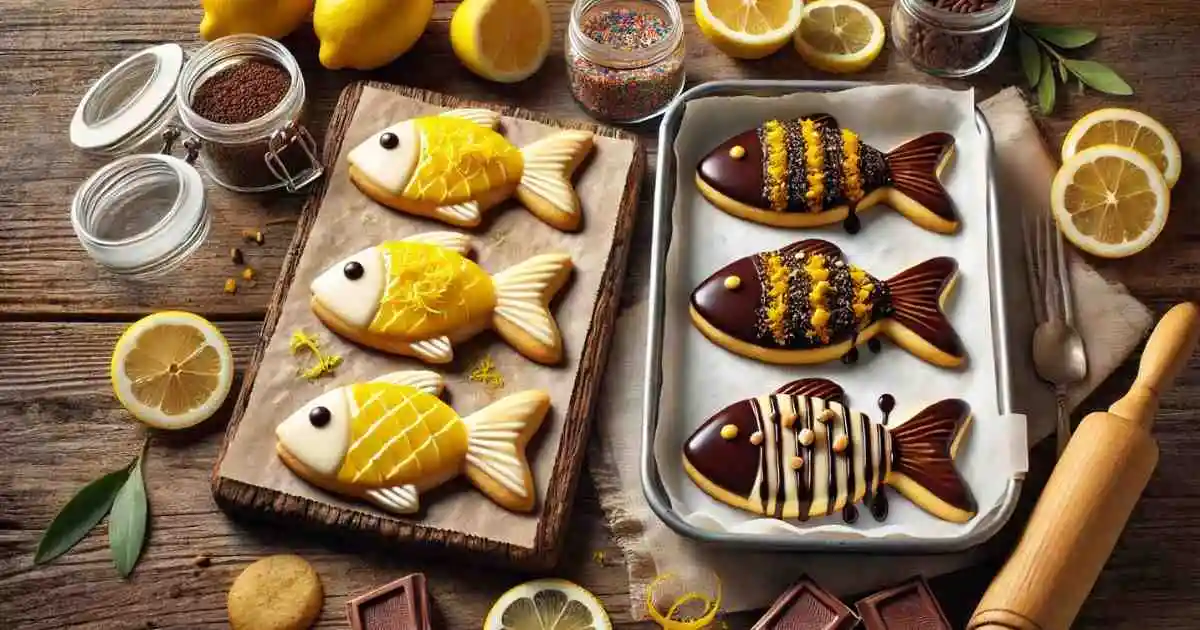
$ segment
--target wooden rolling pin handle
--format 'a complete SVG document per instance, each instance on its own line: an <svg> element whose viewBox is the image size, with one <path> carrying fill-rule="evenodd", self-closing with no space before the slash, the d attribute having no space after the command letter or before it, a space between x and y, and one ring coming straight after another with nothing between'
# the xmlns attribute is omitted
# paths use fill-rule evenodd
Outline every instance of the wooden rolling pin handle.
<svg viewBox="0 0 1200 630"><path fill-rule="evenodd" d="M968 626L968 630L1066 630L1074 620L1097 579L1157 463L1158 447L1149 432L1160 395L1187 362L1200 335L1200 318L1195 304L1185 303L1172 308L1157 325L1143 353L1137 378L1129 393L1110 408L1110 413L1096 412L1085 418L1056 466L1030 518L1019 544L982 598Z"/></svg>

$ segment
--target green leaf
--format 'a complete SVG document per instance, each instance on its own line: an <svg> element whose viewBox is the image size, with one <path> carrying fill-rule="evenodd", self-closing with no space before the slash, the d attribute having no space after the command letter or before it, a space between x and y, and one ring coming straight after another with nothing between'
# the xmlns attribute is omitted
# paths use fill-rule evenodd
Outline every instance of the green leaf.
<svg viewBox="0 0 1200 630"><path fill-rule="evenodd" d="M1068 82L1068 73L1063 61L1060 60L1055 64L1058 72L1059 77L1064 84Z"/></svg>
<svg viewBox="0 0 1200 630"><path fill-rule="evenodd" d="M107 474L91 482L78 491L58 513L43 534L34 557L35 564L45 563L65 553L75 546L109 511L118 493L125 483L130 474L132 462L129 466Z"/></svg>
<svg viewBox="0 0 1200 630"><path fill-rule="evenodd" d="M1043 65L1041 78L1039 82L1037 91L1039 107L1043 114L1048 115L1053 111L1055 105L1056 91L1056 82L1052 65L1048 63Z"/></svg>
<svg viewBox="0 0 1200 630"><path fill-rule="evenodd" d="M110 546L118 573L123 577L127 577L132 571L142 551L145 536L147 519L147 500L142 470L142 458L140 456L113 503L108 525Z"/></svg>
<svg viewBox="0 0 1200 630"><path fill-rule="evenodd" d="M1095 61L1066 59L1064 62L1068 70L1090 88L1108 94L1125 96L1133 94L1133 89L1115 72L1103 64Z"/></svg>
<svg viewBox="0 0 1200 630"><path fill-rule="evenodd" d="M1056 26L1029 26L1025 28L1032 36L1064 49L1072 49L1082 47L1096 40L1097 34L1093 31L1081 28Z"/></svg>
<svg viewBox="0 0 1200 630"><path fill-rule="evenodd" d="M1023 69L1028 83L1031 88L1036 87L1041 75L1041 68L1043 61L1041 52L1033 38L1032 38L1023 31L1019 31L1017 43L1018 50Z"/></svg>

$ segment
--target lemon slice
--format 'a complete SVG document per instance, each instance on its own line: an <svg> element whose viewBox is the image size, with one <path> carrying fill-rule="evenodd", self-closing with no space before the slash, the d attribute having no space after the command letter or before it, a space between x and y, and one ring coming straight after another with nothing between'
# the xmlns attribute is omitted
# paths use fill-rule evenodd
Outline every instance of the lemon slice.
<svg viewBox="0 0 1200 630"><path fill-rule="evenodd" d="M569 581L558 579L540 579L521 584L504 593L493 605L487 615L483 625L484 630L609 630L612 626L607 614L599 601L592 593Z"/></svg>
<svg viewBox="0 0 1200 630"><path fill-rule="evenodd" d="M452 17L450 31L452 48L459 59L468 69L482 77L496 82L511 83L526 79L540 68L548 54L552 35L550 15L545 0L466 0L458 6Z"/></svg>
<svg viewBox="0 0 1200 630"><path fill-rule="evenodd" d="M1057 173L1052 185L1051 200L1054 216L1064 236L1081 249L1094 255L1109 258L1120 258L1140 252L1153 242L1165 225L1169 210L1169 188L1163 175L1152 161L1141 153L1127 147L1112 145L1100 145L1079 152L1069 159Z"/></svg>
<svg viewBox="0 0 1200 630"><path fill-rule="evenodd" d="M153 427L164 429L182 429L196 425L214 414L228 395L232 383L233 363L230 348L224 337L212 323L194 314L175 311L154 313L132 324L118 340L111 361L111 379L118 401L140 421Z"/></svg>
<svg viewBox="0 0 1200 630"><path fill-rule="evenodd" d="M695 4L696 21L701 31L719 50L732 57L744 59L758 59L774 53L784 45L800 23L804 5L802 0L697 0Z"/></svg>
<svg viewBox="0 0 1200 630"><path fill-rule="evenodd" d="M804 7L803 16L794 38L794 46L806 63L815 68L834 73L851 73L863 70L873 62L882 50L885 42L885 28L879 16L869 7L855 0L817 0Z"/></svg>
<svg viewBox="0 0 1200 630"><path fill-rule="evenodd" d="M1179 145L1173 136L1161 123L1147 115L1134 110L1119 108L1106 108L1089 113L1075 123L1068 133L1062 147L1062 160L1066 162L1079 151L1102 144L1112 144L1132 148L1149 157L1163 173L1169 188L1173 187L1179 178L1181 167L1181 153Z"/></svg>

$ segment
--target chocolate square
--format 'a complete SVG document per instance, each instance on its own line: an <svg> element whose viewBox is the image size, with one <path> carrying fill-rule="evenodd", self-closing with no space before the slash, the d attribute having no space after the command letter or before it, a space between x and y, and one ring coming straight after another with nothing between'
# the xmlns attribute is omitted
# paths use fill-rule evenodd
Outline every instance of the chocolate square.
<svg viewBox="0 0 1200 630"><path fill-rule="evenodd" d="M924 578L918 577L869 596L857 602L855 606L862 618L863 624L866 630L952 630L940 606Z"/></svg>
<svg viewBox="0 0 1200 630"><path fill-rule="evenodd" d="M424 575L416 573L394 581L347 601L346 607L352 630L430 630L430 610Z"/></svg>
<svg viewBox="0 0 1200 630"><path fill-rule="evenodd" d="M779 597L763 617L753 626L753 630L849 630L859 622L858 616L835 596L822 588L807 576L803 576L789 590Z"/></svg>

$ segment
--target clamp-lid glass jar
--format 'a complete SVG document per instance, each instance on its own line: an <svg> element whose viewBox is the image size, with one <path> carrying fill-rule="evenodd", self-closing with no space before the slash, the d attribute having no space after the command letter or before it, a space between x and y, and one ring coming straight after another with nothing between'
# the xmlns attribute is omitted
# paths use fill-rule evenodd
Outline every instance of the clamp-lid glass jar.
<svg viewBox="0 0 1200 630"><path fill-rule="evenodd" d="M577 0L572 8L565 44L568 78L573 97L591 117L606 121L628 124L638 123L657 117L683 89L685 81L683 23L679 7L675 0Z"/></svg>
<svg viewBox="0 0 1200 630"><path fill-rule="evenodd" d="M892 7L891 28L894 45L917 68L931 75L951 78L964 77L980 72L992 63L1002 50L1015 6L1015 0L896 0Z"/></svg>

